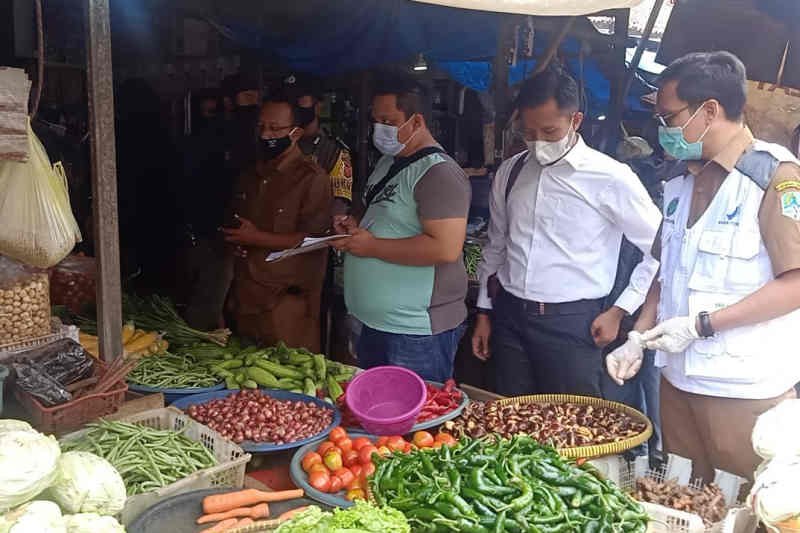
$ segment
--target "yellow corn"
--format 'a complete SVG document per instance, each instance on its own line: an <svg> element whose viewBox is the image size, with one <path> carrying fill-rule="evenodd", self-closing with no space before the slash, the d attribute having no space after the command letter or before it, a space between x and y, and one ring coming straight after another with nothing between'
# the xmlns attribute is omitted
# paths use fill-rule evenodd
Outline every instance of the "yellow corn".
<svg viewBox="0 0 800 533"><path fill-rule="evenodd" d="M129 353L133 353L145 350L159 338L158 332L149 332L135 338L124 346L125 352Z"/></svg>
<svg viewBox="0 0 800 533"><path fill-rule="evenodd" d="M129 342L133 337L135 333L135 326L133 322L127 322L122 329L122 341L123 345Z"/></svg>
<svg viewBox="0 0 800 533"><path fill-rule="evenodd" d="M159 342L160 347L160 351L159 353L163 354L167 353L167 352L169 348L169 343L166 339L161 339Z"/></svg>

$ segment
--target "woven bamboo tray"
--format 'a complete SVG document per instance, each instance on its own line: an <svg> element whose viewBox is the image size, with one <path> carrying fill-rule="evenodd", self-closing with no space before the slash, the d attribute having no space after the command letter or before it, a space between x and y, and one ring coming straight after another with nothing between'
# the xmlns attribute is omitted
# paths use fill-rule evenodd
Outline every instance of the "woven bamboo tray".
<svg viewBox="0 0 800 533"><path fill-rule="evenodd" d="M637 410L623 404L598 398L584 396L561 394L546 394L544 395L531 395L514 397L495 401L499 405L505 405L539 403L569 403L609 408L625 413L635 420L646 424L645 430L638 435L616 442L597 445L557 449L562 456L570 458L592 458L620 454L644 443L652 436L653 430L652 424L646 416Z"/></svg>

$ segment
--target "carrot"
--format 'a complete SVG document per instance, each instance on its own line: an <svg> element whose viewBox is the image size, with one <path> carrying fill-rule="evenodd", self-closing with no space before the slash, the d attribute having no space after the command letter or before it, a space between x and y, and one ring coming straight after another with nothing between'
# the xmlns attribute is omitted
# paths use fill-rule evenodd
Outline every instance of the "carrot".
<svg viewBox="0 0 800 533"><path fill-rule="evenodd" d="M223 532L232 528L240 521L234 517L230 519L224 520L218 523L214 526L210 528L203 530L202 533L218 533Z"/></svg>
<svg viewBox="0 0 800 533"><path fill-rule="evenodd" d="M304 511L311 506L307 505L306 506L302 506L285 512L278 516L278 520L281 522L286 521L292 518L298 514Z"/></svg>
<svg viewBox="0 0 800 533"><path fill-rule="evenodd" d="M269 507L267 503L263 503L252 507L242 507L233 509L226 512L211 514L207 514L200 517L196 520L196 524L201 524L215 522L232 518L238 518L245 517L255 519L265 518L269 516Z"/></svg>
<svg viewBox="0 0 800 533"><path fill-rule="evenodd" d="M244 490L222 494L211 495L204 498L203 503L203 512L206 514L212 514L223 513L235 509L249 506L260 503L267 503L283 501L303 497L305 492L301 489L270 492L253 489L246 489Z"/></svg>

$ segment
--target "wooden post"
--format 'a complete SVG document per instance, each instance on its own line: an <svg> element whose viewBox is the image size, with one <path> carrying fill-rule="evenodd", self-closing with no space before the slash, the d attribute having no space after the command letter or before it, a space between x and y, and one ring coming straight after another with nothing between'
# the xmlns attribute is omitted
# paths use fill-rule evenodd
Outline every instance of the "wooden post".
<svg viewBox="0 0 800 533"><path fill-rule="evenodd" d="M507 55L512 44L512 37L514 30L515 18L509 15L502 15L497 36L497 48L492 70L495 119L494 124L494 159L485 163L494 166L499 165L504 155L503 136L510 114L510 90L508 81L509 67Z"/></svg>
<svg viewBox="0 0 800 533"><path fill-rule="evenodd" d="M599 149L607 153L614 153L620 138L620 126L624 112L625 104L625 79L627 71L626 66L626 47L627 43L630 9L615 10L615 18L612 53L614 69L610 81L609 111L607 115L607 128Z"/></svg>
<svg viewBox="0 0 800 533"><path fill-rule="evenodd" d="M114 113L112 73L112 54L110 37L109 0L86 0L87 12L87 59L88 63L87 80L89 99L89 114L93 200L93 223L98 272L97 293L97 306L99 347L101 356L104 360L109 361L122 354L121 331L122 319L116 169Z"/></svg>

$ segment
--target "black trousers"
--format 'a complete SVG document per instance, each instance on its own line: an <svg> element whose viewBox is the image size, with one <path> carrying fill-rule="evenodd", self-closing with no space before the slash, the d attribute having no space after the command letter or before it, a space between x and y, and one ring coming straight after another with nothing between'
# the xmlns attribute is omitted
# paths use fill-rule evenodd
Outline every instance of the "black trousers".
<svg viewBox="0 0 800 533"><path fill-rule="evenodd" d="M530 394L564 393L601 397L604 368L602 350L595 345L591 335L591 324L603 309L604 299L594 300L584 300L562 304L543 304L521 299L501 289L494 301L490 345L496 390L500 395L511 396Z"/></svg>

